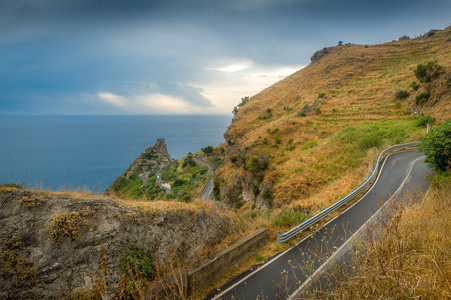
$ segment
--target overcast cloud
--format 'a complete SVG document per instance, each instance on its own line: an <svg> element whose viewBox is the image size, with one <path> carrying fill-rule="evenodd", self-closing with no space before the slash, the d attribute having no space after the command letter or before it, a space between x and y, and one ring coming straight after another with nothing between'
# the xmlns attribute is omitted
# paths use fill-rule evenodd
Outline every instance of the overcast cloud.
<svg viewBox="0 0 451 300"><path fill-rule="evenodd" d="M0 114L209 114L230 113L241 97L251 96L308 64L311 54L324 47L336 45L339 40L347 43L372 44L396 39L404 34L411 36L422 34L432 28L443 29L451 24L451 0L391 0L368 1L364 0L170 0L161 1L91 0L0 0Z"/></svg>

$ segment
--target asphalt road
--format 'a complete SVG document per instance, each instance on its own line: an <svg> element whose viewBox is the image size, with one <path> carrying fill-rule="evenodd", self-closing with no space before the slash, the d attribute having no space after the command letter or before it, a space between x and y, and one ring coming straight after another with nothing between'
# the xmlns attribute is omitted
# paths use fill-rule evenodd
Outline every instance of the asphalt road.
<svg viewBox="0 0 451 300"><path fill-rule="evenodd" d="M411 150L398 152L388 156L384 162L376 182L368 192L357 202L340 215L326 224L313 234L301 241L298 245L271 259L266 263L254 271L243 274L235 280L224 286L215 295L211 295L205 299L284 299L294 294L299 287L356 231L401 187L409 190L419 195L426 190L428 185L425 176L428 170L424 162L423 154Z"/></svg>
<svg viewBox="0 0 451 300"><path fill-rule="evenodd" d="M204 201L209 199L212 200L213 198L213 178L211 178L208 182L205 188L199 198ZM208 162L203 159L205 157L198 157L200 158L196 158L196 160L199 164L208 166L209 169L207 175L210 175L214 170L215 166L209 162Z"/></svg>

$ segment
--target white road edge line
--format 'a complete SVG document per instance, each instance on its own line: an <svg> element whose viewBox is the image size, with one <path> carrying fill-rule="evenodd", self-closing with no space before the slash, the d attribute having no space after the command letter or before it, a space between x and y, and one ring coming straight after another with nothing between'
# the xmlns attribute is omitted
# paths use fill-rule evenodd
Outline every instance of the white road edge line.
<svg viewBox="0 0 451 300"><path fill-rule="evenodd" d="M313 233L305 237L294 246L288 249L276 256L272 259L246 276L242 279L223 291L219 294L215 296L212 300L216 300L234 288L238 285L245 281L252 276L281 257L294 248L310 237ZM348 210L353 206L359 202L371 191L378 181L386 162L389 156L399 153L409 151L414 151L412 150L402 150L390 154L385 157L379 173L375 181L372 185L370 189L358 200L351 206L339 215L334 218L326 223L321 228L325 226L333 220Z"/></svg>
<svg viewBox="0 0 451 300"><path fill-rule="evenodd" d="M332 254L311 276L292 294L290 296L287 300L293 300L295 296L305 288L308 283L309 285L312 281L312 277L314 277L320 272L321 272L324 267L331 263L331 262L339 252L351 242L364 228L368 223L372 221L375 216L379 215L380 211L400 193L407 180L409 177L416 162L421 159L424 159L424 155L412 161L414 162L409 166L409 170L404 180L394 194L385 202L383 206L381 206L377 212L373 214L371 218L362 225L349 239Z"/></svg>

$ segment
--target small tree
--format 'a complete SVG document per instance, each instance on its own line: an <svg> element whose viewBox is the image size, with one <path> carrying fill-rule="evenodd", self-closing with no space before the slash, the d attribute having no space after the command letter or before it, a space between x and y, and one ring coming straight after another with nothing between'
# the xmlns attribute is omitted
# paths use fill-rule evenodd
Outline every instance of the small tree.
<svg viewBox="0 0 451 300"><path fill-rule="evenodd" d="M418 146L417 151L421 151L425 153L426 157L425 161L428 166L434 171L438 173L443 173L447 171L451 171L451 120L448 120L447 122L431 130L423 139L422 143Z"/></svg>
<svg viewBox="0 0 451 300"><path fill-rule="evenodd" d="M209 154L213 153L213 148L212 146L208 146L204 148L201 148L201 149L205 154Z"/></svg>
<svg viewBox="0 0 451 300"><path fill-rule="evenodd" d="M237 111L238 113L238 108L235 106L232 111L233 115L236 115Z"/></svg>
<svg viewBox="0 0 451 300"><path fill-rule="evenodd" d="M435 77L439 75L442 69L442 66L441 66L436 63L432 61L430 61L426 64L418 64L416 70L415 68L414 73L417 78L421 82L429 82Z"/></svg>

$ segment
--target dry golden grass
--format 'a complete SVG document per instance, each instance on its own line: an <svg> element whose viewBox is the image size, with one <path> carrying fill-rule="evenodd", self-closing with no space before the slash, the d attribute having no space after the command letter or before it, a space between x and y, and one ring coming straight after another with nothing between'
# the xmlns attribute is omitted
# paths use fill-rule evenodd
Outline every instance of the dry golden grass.
<svg viewBox="0 0 451 300"><path fill-rule="evenodd" d="M356 254L351 274L344 276L340 272L330 274L335 281L336 288L324 295L325 298L342 299L359 299L363 298L372 299L399 299L403 298L414 299L451 299L451 237L449 233L451 229L451 182L448 177L447 183L442 182L432 186L429 194L422 203L411 206L404 207L383 227L384 235L378 240L370 240L368 248L364 248L364 255Z"/></svg>

